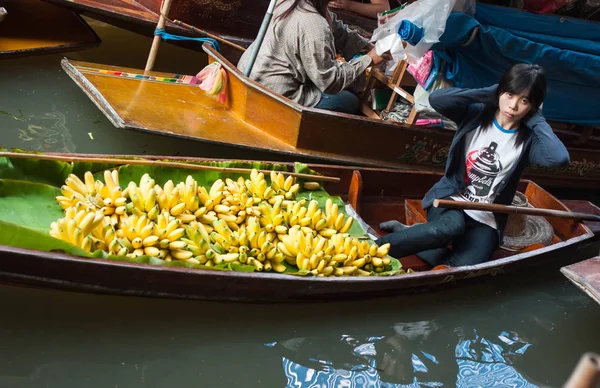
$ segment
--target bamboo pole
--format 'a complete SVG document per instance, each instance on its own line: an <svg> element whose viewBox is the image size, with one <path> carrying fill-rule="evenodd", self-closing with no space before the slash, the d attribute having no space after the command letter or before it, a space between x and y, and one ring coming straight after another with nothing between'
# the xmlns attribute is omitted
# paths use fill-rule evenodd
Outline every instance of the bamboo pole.
<svg viewBox="0 0 600 388"><path fill-rule="evenodd" d="M600 358L597 354L591 353L585 353L581 358L575 369L568 380L562 388L596 388L600 380Z"/></svg>
<svg viewBox="0 0 600 388"><path fill-rule="evenodd" d="M523 214L537 216L552 217L568 219L581 220L600 222L600 216L592 214L556 210L552 209L547 209L523 207L501 205L497 204L490 204L461 201L445 200L435 199L432 206L443 208L470 210L478 210L498 213L519 214Z"/></svg>
<svg viewBox="0 0 600 388"><path fill-rule="evenodd" d="M155 34L154 37L149 55L147 61L146 66L144 71L152 71L158 51L161 39L161 37ZM164 29L166 22L166 16L169 12L171 4L171 0L163 0L161 8L161 14L157 25L157 29Z"/></svg>
<svg viewBox="0 0 600 388"><path fill-rule="evenodd" d="M120 164L161 166L197 170L214 171L228 173L239 173L248 174L253 170L242 168L232 168L202 165L178 162L172 162L138 159L105 158L95 157L67 156L40 154L19 153L5 152L0 152L0 157L17 158L29 158L43 160L50 160L66 162L80 162L97 163ZM339 182L341 178L327 176L288 172L286 171L279 171L285 174L298 178L306 179L312 181ZM259 172L269 174L272 170L256 170Z"/></svg>

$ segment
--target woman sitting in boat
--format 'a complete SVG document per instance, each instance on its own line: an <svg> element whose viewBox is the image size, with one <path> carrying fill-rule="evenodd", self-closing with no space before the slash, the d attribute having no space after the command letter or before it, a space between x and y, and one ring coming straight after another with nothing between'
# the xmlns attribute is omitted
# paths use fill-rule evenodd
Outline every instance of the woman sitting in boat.
<svg viewBox="0 0 600 388"><path fill-rule="evenodd" d="M300 105L353 114L360 113L360 105L358 97L347 89L363 74L366 68L372 64L378 64L384 59L377 55L373 47L367 55L353 58L359 51L370 45L368 41L342 23L327 8L328 0L283 0L277 5L250 76L254 80ZM238 64L238 68L243 71L249 59L254 43L245 51ZM340 51L347 62L336 61L336 48Z"/></svg>
<svg viewBox="0 0 600 388"><path fill-rule="evenodd" d="M422 200L422 206L427 212L427 223L408 227L397 221L389 221L381 224L379 228L390 233L377 240L377 244L391 243L390 256L399 257L415 254L433 267L440 265L456 266L475 265L488 260L501 241L508 215L483 211L437 208L432 206L434 199L441 199L510 205L516 192L523 170L529 165L534 164L549 167L561 167L569 164L569 153L540 113L540 109L546 93L546 80L542 67L529 64L517 64L507 71L497 85L479 89L446 88L432 92L429 98L430 104L436 111L457 123L458 128L450 147L444 177L432 187Z"/></svg>

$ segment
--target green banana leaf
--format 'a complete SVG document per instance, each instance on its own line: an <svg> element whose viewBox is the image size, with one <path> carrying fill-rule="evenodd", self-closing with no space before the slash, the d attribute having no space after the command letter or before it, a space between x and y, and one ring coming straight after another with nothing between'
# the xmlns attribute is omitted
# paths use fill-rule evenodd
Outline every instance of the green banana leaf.
<svg viewBox="0 0 600 388"><path fill-rule="evenodd" d="M184 181L189 174L201 185L209 189L214 181L227 178L236 179L241 175L249 179L249 174L225 173L215 171L197 170L160 166L132 165L120 166L116 164L104 163L70 162L42 160L30 158L18 158L0 157L0 244L9 246L48 251L58 251L73 255L147 264L216 270L253 272L255 267L247 265L225 264L213 267L175 261L169 262L156 258L144 256L133 259L109 255L101 251L90 254L71 244L49 236L50 224L63 216L63 211L55 200L67 176L72 173L83 179L83 174L87 171L91 171L97 179L103 181L102 171L118 167L122 188L129 181L139 182L141 176L147 173L161 186L169 179L176 183ZM287 165L255 162L231 161L233 162L201 162L196 164L238 168L286 171ZM323 188L312 191L302 190L302 180L298 180L301 186L297 197L318 200L320 209L324 210L326 199L331 198L339 207L339 211L345 213L344 203L341 198L329 196ZM356 221L349 232L353 236L364 236L366 232ZM317 174L304 164L296 163L294 171L311 174ZM377 275L388 275L402 270L399 261L392 259L392 270ZM302 275L308 271L299 271L289 266L287 272ZM269 175L265 174L266 179L270 180ZM21 152L19 149L11 152Z"/></svg>
<svg viewBox="0 0 600 388"><path fill-rule="evenodd" d="M56 195L61 195L60 190L56 187L44 184L10 179L0 179L0 220L16 224L41 232L48 234L51 223L64 216L63 210L58 205L55 199Z"/></svg>
<svg viewBox="0 0 600 388"><path fill-rule="evenodd" d="M2 220L0 223L0 244L14 247L44 251L49 252L63 252L74 255L86 257L91 256L87 252L67 242L52 237L47 233L43 233L35 230Z"/></svg>

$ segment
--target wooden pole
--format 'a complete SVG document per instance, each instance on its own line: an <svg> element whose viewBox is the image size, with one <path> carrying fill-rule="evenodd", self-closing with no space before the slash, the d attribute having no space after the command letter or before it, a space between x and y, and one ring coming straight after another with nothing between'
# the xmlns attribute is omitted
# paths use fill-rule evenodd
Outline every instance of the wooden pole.
<svg viewBox="0 0 600 388"><path fill-rule="evenodd" d="M497 204L490 204L461 201L445 200L435 199L432 206L443 208L459 209L466 210L477 210L501 213L523 214L537 216L552 217L570 219L591 221L600 222L600 216L591 214L556 210L552 209L547 209L523 207L501 205Z"/></svg>
<svg viewBox="0 0 600 388"><path fill-rule="evenodd" d="M158 51L161 39L161 37L155 34L154 37L149 55L147 61L146 66L144 71L152 71L154 64ZM171 0L163 0L161 8L161 14L157 25L157 29L164 29L166 22L166 16L168 16L171 4Z"/></svg>
<svg viewBox="0 0 600 388"><path fill-rule="evenodd" d="M249 174L252 169L238 168L231 168L176 162L171 162L154 160L132 159L90 157L72 156L66 156L39 154L4 152L0 152L0 157L17 158L26 158L44 160L50 160L66 162L76 162L101 163L114 164L137 165L145 165L162 166L195 170L203 170L230 173L238 173ZM312 181L318 181L339 182L341 178L327 176L288 172L286 171L281 171L283 174ZM256 170L268 174L272 170Z"/></svg>
<svg viewBox="0 0 600 388"><path fill-rule="evenodd" d="M261 26L259 32L255 41L255 45L250 53L250 57L244 71L245 76L249 77L251 73L253 67L267 30L271 20L277 0L270 0L269 6L265 15Z"/></svg>
<svg viewBox="0 0 600 388"><path fill-rule="evenodd" d="M600 380L600 356L593 353L586 353L581 358L575 369L566 383L562 388L596 388Z"/></svg>

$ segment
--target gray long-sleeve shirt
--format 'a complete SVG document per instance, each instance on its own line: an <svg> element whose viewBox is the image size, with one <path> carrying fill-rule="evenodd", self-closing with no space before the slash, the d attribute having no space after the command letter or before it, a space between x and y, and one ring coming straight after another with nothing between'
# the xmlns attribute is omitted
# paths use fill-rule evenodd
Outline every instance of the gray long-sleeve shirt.
<svg viewBox="0 0 600 388"><path fill-rule="evenodd" d="M308 107L313 107L320 101L322 93L337 94L352 84L365 70L371 64L371 58L366 55L355 59L351 59L355 54L368 45L368 41L342 23L334 14L330 12L331 26L312 6L305 2L284 19L277 18L291 6L292 0L282 0L276 8L251 73L250 78L291 100ZM238 68L243 71L255 44L254 42L243 55L238 64ZM336 47L348 62L339 63L336 59Z"/></svg>

